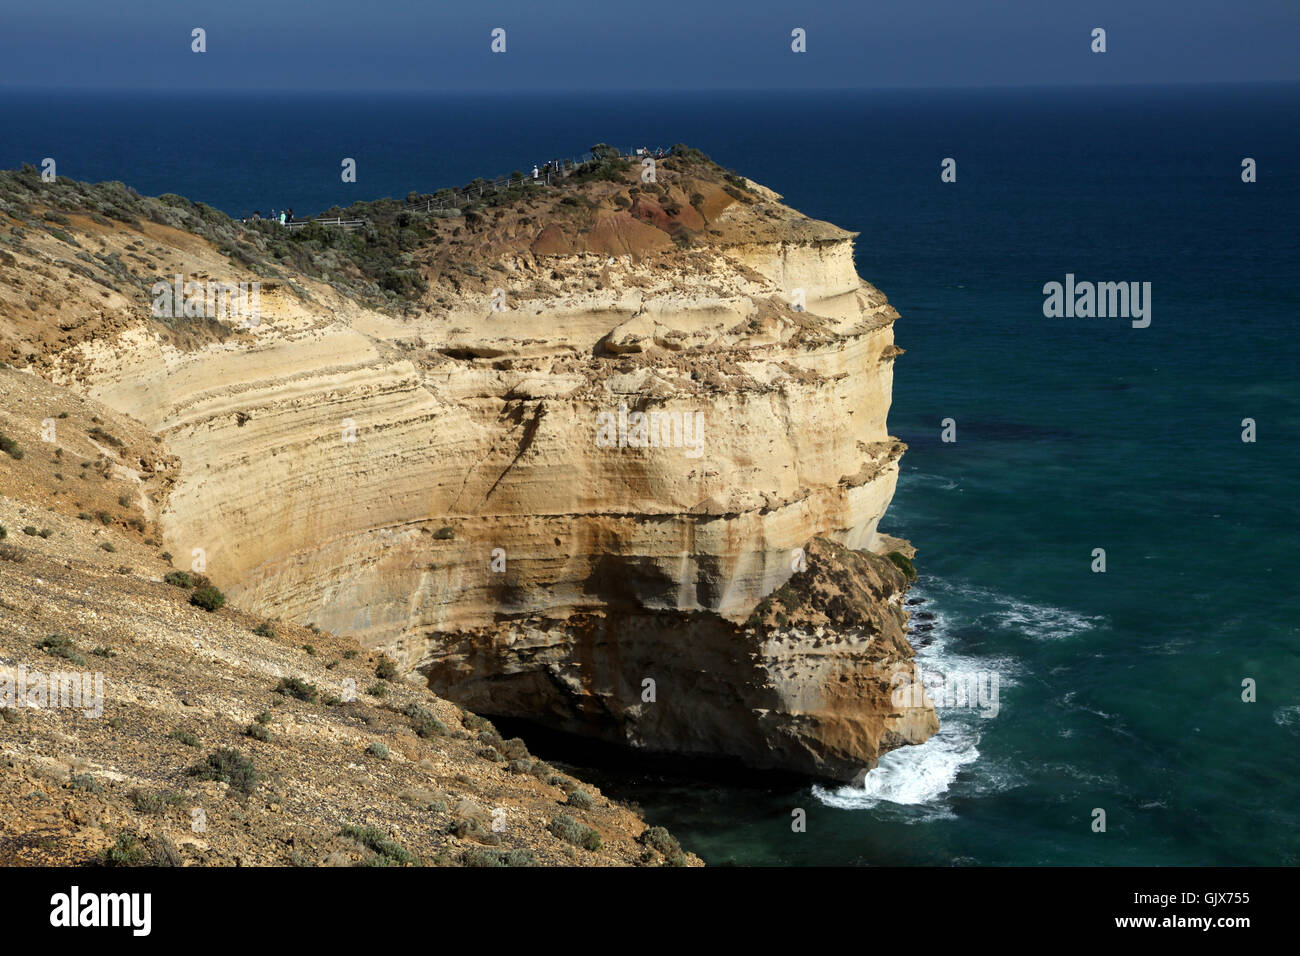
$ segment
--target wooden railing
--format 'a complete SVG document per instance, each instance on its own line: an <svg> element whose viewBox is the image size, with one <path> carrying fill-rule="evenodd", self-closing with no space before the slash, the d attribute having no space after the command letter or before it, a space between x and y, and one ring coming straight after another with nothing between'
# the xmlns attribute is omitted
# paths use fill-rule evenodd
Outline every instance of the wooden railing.
<svg viewBox="0 0 1300 956"><path fill-rule="evenodd" d="M289 221L284 224L287 228L296 229L315 223L324 226L334 226L339 227L349 232L365 226L367 221L362 219L346 220L337 217L330 219L320 219L298 220Z"/></svg>

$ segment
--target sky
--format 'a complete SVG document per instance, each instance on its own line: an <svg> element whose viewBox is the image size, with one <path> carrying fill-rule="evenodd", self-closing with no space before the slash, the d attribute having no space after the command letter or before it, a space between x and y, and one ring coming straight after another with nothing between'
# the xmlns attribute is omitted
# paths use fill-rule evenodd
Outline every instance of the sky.
<svg viewBox="0 0 1300 956"><path fill-rule="evenodd" d="M778 89L1300 81L1300 2L1294 0L784 0L250 0L38 0L0 0L0 89L140 89L498 91ZM1106 29L1106 53L1091 52L1092 30ZM806 53L791 51L791 30L806 30ZM506 52L491 53L491 31L505 29ZM192 52L191 30L206 30L206 53Z"/></svg>

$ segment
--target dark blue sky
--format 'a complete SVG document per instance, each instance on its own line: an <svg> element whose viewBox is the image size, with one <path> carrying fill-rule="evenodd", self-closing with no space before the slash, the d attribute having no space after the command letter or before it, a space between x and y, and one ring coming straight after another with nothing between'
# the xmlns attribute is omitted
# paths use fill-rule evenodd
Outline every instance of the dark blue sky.
<svg viewBox="0 0 1300 956"><path fill-rule="evenodd" d="M40 0L28 3L6 0L0 16L0 87L55 88L410 90L621 90L1157 83L1300 80L1300 4L1295 0L916 0L712 0L217 0ZM1108 53L1090 53L1090 31L1099 25L1108 31ZM808 53L790 52L790 30L798 26L808 31ZM197 26L207 30L208 53L190 52L190 30ZM507 29L507 53L489 53L490 30Z"/></svg>

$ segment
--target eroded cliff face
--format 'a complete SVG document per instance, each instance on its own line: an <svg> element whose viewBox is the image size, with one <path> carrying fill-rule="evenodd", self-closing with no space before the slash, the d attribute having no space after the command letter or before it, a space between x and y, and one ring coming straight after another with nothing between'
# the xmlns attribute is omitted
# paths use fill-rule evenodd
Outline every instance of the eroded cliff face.
<svg viewBox="0 0 1300 956"><path fill-rule="evenodd" d="M432 684L469 707L498 712L506 700L513 713L563 729L641 748L685 754L737 757L752 767L797 772L835 780L859 781L883 752L924 741L939 729L933 709L895 705L895 690L917 680L905 631L906 576L888 560L873 554L854 552L819 537L800 558L800 570L758 606L747 620L735 623L717 614L612 607L572 614L560 621L544 613L504 620L465 632L425 636L425 670Z"/></svg>
<svg viewBox="0 0 1300 956"><path fill-rule="evenodd" d="M161 518L168 550L179 557L201 551L209 573L241 608L356 636L426 674L435 690L484 713L517 716L654 750L733 756L751 764L853 780L892 747L925 739L936 727L933 711L893 708L886 672L911 668L898 597L904 584L884 559L877 526L894 492L903 445L887 433L897 312L854 271L851 233L804 217L752 182L737 189L705 164L666 164L652 190L634 175L531 196L477 220L449 219L412 260L430 285L417 306L398 314L367 309L318 280L263 283L260 324L237 334L179 343L151 320L138 292L115 290L108 320L96 286L64 301L63 312L95 316L96 334L46 344L41 372L137 418L161 435L181 466ZM807 631L754 617L761 600L795 580L848 574L862 578L854 620L829 618ZM138 236L100 229L101 242L147 245L158 273L252 281L211 245L167 226L144 223ZM656 682L656 701L642 700L646 678Z"/></svg>

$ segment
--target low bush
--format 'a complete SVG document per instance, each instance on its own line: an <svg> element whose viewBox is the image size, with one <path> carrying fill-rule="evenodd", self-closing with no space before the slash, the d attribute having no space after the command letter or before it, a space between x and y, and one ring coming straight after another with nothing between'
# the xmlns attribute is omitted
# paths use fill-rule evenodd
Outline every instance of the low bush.
<svg viewBox="0 0 1300 956"><path fill-rule="evenodd" d="M661 854L671 865L685 865L685 856L677 840L663 827L657 826L648 828L638 837L638 842L650 849Z"/></svg>
<svg viewBox="0 0 1300 956"><path fill-rule="evenodd" d="M199 738L192 731L186 730L178 730L168 734L169 738L174 739L188 746L196 748L200 746Z"/></svg>
<svg viewBox="0 0 1300 956"><path fill-rule="evenodd" d="M140 864L146 859L146 851L135 834L128 832L119 835L112 847L102 851L100 859L104 866L128 866Z"/></svg>
<svg viewBox="0 0 1300 956"><path fill-rule="evenodd" d="M298 677L282 678L274 689L274 693L292 697L305 702L312 703L317 702L319 695L318 688Z"/></svg>
<svg viewBox="0 0 1300 956"><path fill-rule="evenodd" d="M892 551L887 554L888 560L901 570L910 582L917 580L917 573L911 560L905 555L897 551Z"/></svg>
<svg viewBox="0 0 1300 956"><path fill-rule="evenodd" d="M372 826L359 826L352 824L345 824L338 835L352 840L371 850L383 859L384 863L395 863L400 865L418 864L418 858L377 828Z"/></svg>
<svg viewBox="0 0 1300 956"><path fill-rule="evenodd" d="M581 789L575 789L570 792L566 801L566 805L583 810L590 809L595 806L595 800L589 793Z"/></svg>
<svg viewBox="0 0 1300 956"><path fill-rule="evenodd" d="M224 594L217 588L209 585L197 588L190 597L189 603L210 612L220 609L226 602Z"/></svg>
<svg viewBox="0 0 1300 956"><path fill-rule="evenodd" d="M73 774L70 779L70 785L72 789L98 794L103 792L103 787L93 775L87 774Z"/></svg>
<svg viewBox="0 0 1300 956"><path fill-rule="evenodd" d="M601 850L602 844L599 834L592 828L582 824L565 814L558 814L548 826L548 830L557 837L567 842L591 851Z"/></svg>
<svg viewBox="0 0 1300 956"><path fill-rule="evenodd" d="M86 666L87 662L75 649L75 644L72 639L64 635L51 635L37 643L37 648L53 656L59 657L81 666Z"/></svg>
<svg viewBox="0 0 1300 956"><path fill-rule="evenodd" d="M233 789L246 794L252 794L263 777L256 769L253 760L236 750L221 748L208 755L205 762L189 769L188 773L200 779L217 781L225 783Z"/></svg>

